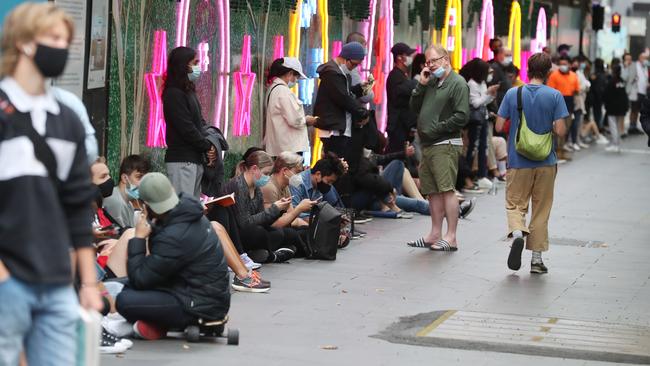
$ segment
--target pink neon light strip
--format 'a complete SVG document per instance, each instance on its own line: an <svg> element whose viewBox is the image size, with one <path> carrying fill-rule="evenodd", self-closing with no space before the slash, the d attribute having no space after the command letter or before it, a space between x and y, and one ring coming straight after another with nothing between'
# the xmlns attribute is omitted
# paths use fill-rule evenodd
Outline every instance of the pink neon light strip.
<svg viewBox="0 0 650 366"><path fill-rule="evenodd" d="M177 9L176 18L177 22L176 27L176 47L183 46L187 46L187 28L188 18L189 12L190 0L182 0L177 3Z"/></svg>
<svg viewBox="0 0 650 366"><path fill-rule="evenodd" d="M417 44L415 50L416 48L416 54L418 54L422 53L422 46L419 44Z"/></svg>
<svg viewBox="0 0 650 366"><path fill-rule="evenodd" d="M152 65L151 72L145 74L145 85L149 101L149 107L148 126L146 144L149 147L154 147L161 148L166 146L166 126L163 113L160 88L162 83L162 78L166 71L167 61L166 46L167 42L166 37L166 32L162 30L157 30L154 34L154 46L152 58Z"/></svg>
<svg viewBox="0 0 650 366"><path fill-rule="evenodd" d="M198 54L199 58L199 64L201 68L201 71L205 72L209 70L210 59L208 54L209 50L209 44L206 42L202 42L198 44L197 49Z"/></svg>
<svg viewBox="0 0 650 366"><path fill-rule="evenodd" d="M493 5L492 0L485 0L483 4L481 15L481 22L477 28L475 57L483 58L485 60L491 59L493 57L493 53L489 49L489 44L485 41L494 38L494 22Z"/></svg>
<svg viewBox="0 0 650 366"><path fill-rule="evenodd" d="M387 77L393 66L393 59L390 50L393 43L393 37L394 33L392 0L382 0L381 7L381 17L385 18L386 22L386 39L384 40L386 44L384 48L384 60L383 73L381 76L383 79L381 85L385 85ZM380 110L380 114L378 119L379 123L378 127L381 132L385 132L387 125L387 95L386 88L382 88L383 100ZM370 61L368 56L365 61Z"/></svg>
<svg viewBox="0 0 650 366"><path fill-rule="evenodd" d="M218 0L217 4L219 21L219 42L221 49L219 60L218 79L218 85L217 96L215 100L215 109L213 123L215 126L219 127L227 138L229 127L228 121L229 89L230 57L230 32L229 9L229 0Z"/></svg>
<svg viewBox="0 0 650 366"><path fill-rule="evenodd" d="M342 41L336 40L338 41L333 41L331 47L331 58L333 59L337 57L338 57L341 52L342 48Z"/></svg>
<svg viewBox="0 0 650 366"><path fill-rule="evenodd" d="M370 55L372 55L373 49L375 32L375 28L376 6L377 0L370 0L370 14L368 20L360 23L360 32L365 36L367 43L367 53L368 57L365 58L363 64L363 68L360 73L363 79L367 79L371 66L371 59Z"/></svg>
<svg viewBox="0 0 650 366"><path fill-rule="evenodd" d="M276 35L275 37L274 35L274 43L273 60L279 59L284 57L284 36L280 35Z"/></svg>
<svg viewBox="0 0 650 366"><path fill-rule="evenodd" d="M255 82L256 74L251 71L251 53L250 49L251 39L251 35L244 35L242 46L242 52L240 70L233 74L235 89L235 108L233 120L233 136L246 136L250 135L250 121L251 103L253 88Z"/></svg>

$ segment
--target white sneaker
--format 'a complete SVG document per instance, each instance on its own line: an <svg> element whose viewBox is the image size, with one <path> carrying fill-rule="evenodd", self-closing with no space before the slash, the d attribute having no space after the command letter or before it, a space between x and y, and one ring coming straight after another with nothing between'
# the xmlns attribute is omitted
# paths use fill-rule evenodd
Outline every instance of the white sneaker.
<svg viewBox="0 0 650 366"><path fill-rule="evenodd" d="M247 269L251 270L255 270L259 269L262 265L259 263L254 262L252 259L251 260L247 254L248 253L244 253L240 255L240 257Z"/></svg>
<svg viewBox="0 0 650 366"><path fill-rule="evenodd" d="M567 152L573 152L572 146L568 143L563 146L563 150Z"/></svg>
<svg viewBox="0 0 650 366"><path fill-rule="evenodd" d="M620 148L619 146L611 145L609 147L608 145L605 149L606 152L613 152L620 153Z"/></svg>
<svg viewBox="0 0 650 366"><path fill-rule="evenodd" d="M584 143L581 141L579 141L578 144L579 147L583 149L589 148L589 145Z"/></svg>
<svg viewBox="0 0 650 366"><path fill-rule="evenodd" d="M112 313L108 315L103 317L101 324L110 334L114 335L119 338L129 337L133 335L133 328L131 324L126 321L127 320L117 313Z"/></svg>
<svg viewBox="0 0 650 366"><path fill-rule="evenodd" d="M571 145L572 149L575 151L579 151L581 150L580 146L576 143L575 143Z"/></svg>
<svg viewBox="0 0 650 366"><path fill-rule="evenodd" d="M493 184L488 178L484 177L477 181L477 184L479 188L488 190L492 188Z"/></svg>
<svg viewBox="0 0 650 366"><path fill-rule="evenodd" d="M601 145L605 145L609 144L609 140L604 136L603 135L599 135L598 139L596 141L597 144Z"/></svg>

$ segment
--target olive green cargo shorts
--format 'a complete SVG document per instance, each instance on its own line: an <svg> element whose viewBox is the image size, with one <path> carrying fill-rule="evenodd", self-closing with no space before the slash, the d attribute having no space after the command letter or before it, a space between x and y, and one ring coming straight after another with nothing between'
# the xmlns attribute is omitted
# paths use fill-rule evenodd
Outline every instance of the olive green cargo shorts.
<svg viewBox="0 0 650 366"><path fill-rule="evenodd" d="M448 144L428 146L422 148L422 159L419 169L419 175L421 186L421 190L423 195L448 192L455 190L458 171L458 160L463 146L454 145Z"/></svg>

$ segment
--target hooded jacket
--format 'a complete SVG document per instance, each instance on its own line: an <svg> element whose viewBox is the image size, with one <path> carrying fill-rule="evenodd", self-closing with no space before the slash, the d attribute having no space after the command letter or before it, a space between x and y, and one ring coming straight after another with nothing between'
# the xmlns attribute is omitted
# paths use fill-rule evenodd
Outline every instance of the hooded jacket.
<svg viewBox="0 0 650 366"><path fill-rule="evenodd" d="M145 250L145 239L134 238L129 241L127 269L130 287L139 290L149 290L154 289L170 293L178 299L186 312L196 317L211 320L223 319L228 312L230 304L229 277L224 253L217 237L208 220L203 214L203 208L197 199L180 193L180 203L152 226L152 233L149 238L150 253L147 257Z"/></svg>
<svg viewBox="0 0 650 366"><path fill-rule="evenodd" d="M201 183L202 191L205 195L213 197L219 196L222 192L222 188L224 183L224 166L222 157L222 153L229 150L229 146L222 132L217 127L211 126L206 129L207 133L207 138L211 145L216 148L217 158L213 166L208 166L207 162L203 164L204 170Z"/></svg>
<svg viewBox="0 0 650 366"><path fill-rule="evenodd" d="M343 132L346 128L346 112L350 113L352 118L353 123L363 119L368 115L368 111L359 104L356 97L362 95L360 85L356 85L353 89L350 85L351 81L348 75L344 74L338 64L332 59L316 68L319 74L320 82L314 106L314 115L319 117L315 127L324 130L335 131L339 131Z"/></svg>

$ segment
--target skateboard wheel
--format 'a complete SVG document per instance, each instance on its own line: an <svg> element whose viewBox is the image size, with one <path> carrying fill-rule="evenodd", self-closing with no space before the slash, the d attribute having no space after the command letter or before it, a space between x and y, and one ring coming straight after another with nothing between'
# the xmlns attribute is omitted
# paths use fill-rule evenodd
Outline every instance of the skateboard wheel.
<svg viewBox="0 0 650 366"><path fill-rule="evenodd" d="M227 338L227 344L230 345L238 345L239 343L239 331L236 329L228 329Z"/></svg>
<svg viewBox="0 0 650 366"><path fill-rule="evenodd" d="M191 342L198 342L200 339L200 328L197 326L188 326L186 329L186 336L188 341Z"/></svg>

